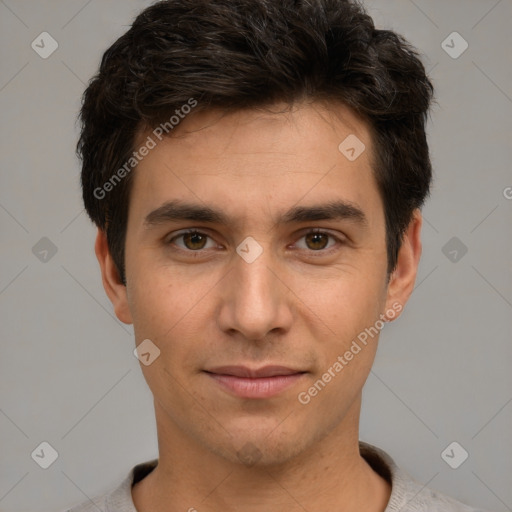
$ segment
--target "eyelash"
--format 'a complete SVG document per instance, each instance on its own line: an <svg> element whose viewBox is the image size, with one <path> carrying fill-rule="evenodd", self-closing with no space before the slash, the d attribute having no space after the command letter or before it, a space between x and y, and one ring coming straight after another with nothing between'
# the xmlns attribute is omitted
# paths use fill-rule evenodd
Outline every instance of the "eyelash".
<svg viewBox="0 0 512 512"><path fill-rule="evenodd" d="M331 233L318 228L314 228L301 235L300 240L311 234L322 234L327 236L331 239L335 240L336 244L328 248L316 250L308 249L298 249L300 250L304 250L312 254L318 253L319 256L327 255L338 249L340 245L343 245L344 241ZM190 229L178 233L166 241L166 245L174 245L173 242L187 234L196 234L208 237L209 239L213 239L210 235L196 229ZM192 254L200 254L209 249L202 249L196 250L184 249L177 246L176 250Z"/></svg>

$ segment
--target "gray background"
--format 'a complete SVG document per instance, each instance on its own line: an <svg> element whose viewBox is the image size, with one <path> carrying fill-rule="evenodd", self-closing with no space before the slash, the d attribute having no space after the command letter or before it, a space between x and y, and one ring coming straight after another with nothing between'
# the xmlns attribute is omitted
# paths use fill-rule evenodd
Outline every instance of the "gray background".
<svg viewBox="0 0 512 512"><path fill-rule="evenodd" d="M0 1L1 71L0 75L1 147L0 217L1 247L0 299L2 354L0 361L0 511L56 511L82 501L118 483L133 465L158 455L151 396L133 353L133 329L117 321L101 284L99 269L93 250L95 231L81 207L78 163L73 152L77 136L76 116L85 84L94 73L104 50L125 31L136 13L150 2L132 0ZM379 27L397 30L419 48L436 87L438 104L433 112L428 134L436 176L432 196L424 210L423 254L416 288L403 316L384 330L376 363L365 389L360 438L388 450L400 465L420 481L471 504L496 511L512 510L512 371L512 271L512 201L511 144L512 94L511 37L512 0L394 0L365 2ZM45 471L30 456L42 441L48 441L59 453L57 460ZM42 59L30 46L42 31L48 31L60 46L48 59ZM458 470L449 467L440 454L454 440L470 454ZM440 45L455 30L469 43L469 48L455 60ZM55 255L41 253L40 239L45 236L58 248Z"/></svg>

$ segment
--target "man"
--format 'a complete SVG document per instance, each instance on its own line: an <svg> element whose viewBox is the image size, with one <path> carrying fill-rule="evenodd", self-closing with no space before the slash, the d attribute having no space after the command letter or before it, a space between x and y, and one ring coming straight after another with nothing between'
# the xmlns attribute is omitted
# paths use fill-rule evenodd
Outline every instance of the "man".
<svg viewBox="0 0 512 512"><path fill-rule="evenodd" d="M432 172L424 127L434 91L416 52L402 37L390 31L378 30L360 5L348 0L283 1L259 0L174 0L160 2L141 12L130 29L105 52L99 72L85 92L81 113L82 129L78 150L82 160L83 199L88 213L99 229L95 246L104 286L120 321L133 325L142 372L154 396L160 458L137 465L117 488L72 512L95 510L131 512L318 511L466 511L475 510L414 482L380 449L358 441L362 389L372 365L381 328L400 315L413 289L421 252L421 207L429 192Z"/></svg>

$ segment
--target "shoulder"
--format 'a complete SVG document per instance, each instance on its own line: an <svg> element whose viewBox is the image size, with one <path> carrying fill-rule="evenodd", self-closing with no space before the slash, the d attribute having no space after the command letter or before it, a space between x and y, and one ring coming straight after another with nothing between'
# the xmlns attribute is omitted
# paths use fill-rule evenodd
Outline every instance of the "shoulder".
<svg viewBox="0 0 512 512"><path fill-rule="evenodd" d="M366 443L360 442L360 450L361 454L374 470L389 481L392 487L391 496L385 512L429 512L433 510L437 512L486 512L462 503L437 491L433 490L418 482L397 466L393 459L384 451Z"/></svg>
<svg viewBox="0 0 512 512"><path fill-rule="evenodd" d="M131 475L130 475L124 479L121 484L107 491L77 505L67 510L66 512L98 512L99 509L103 512L132 512L132 508L129 508L131 499Z"/></svg>
<svg viewBox="0 0 512 512"><path fill-rule="evenodd" d="M425 512L435 510L438 512L486 512L482 510L474 508L435 490L428 488L412 479L402 471L398 470L394 484L399 492L395 493L394 502L391 499L385 512Z"/></svg>
<svg viewBox="0 0 512 512"><path fill-rule="evenodd" d="M156 467L158 459L154 459L134 466L120 484L113 488L65 511L66 512L98 512L99 509L103 512L137 512L133 503L131 492L132 485L146 476Z"/></svg>

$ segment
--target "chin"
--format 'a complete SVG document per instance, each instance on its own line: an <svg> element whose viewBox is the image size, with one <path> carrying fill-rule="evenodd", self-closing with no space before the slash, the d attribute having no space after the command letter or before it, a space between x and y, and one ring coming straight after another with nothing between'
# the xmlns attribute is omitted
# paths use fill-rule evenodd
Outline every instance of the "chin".
<svg viewBox="0 0 512 512"><path fill-rule="evenodd" d="M231 437L226 440L226 444L210 446L211 451L231 462L237 464L241 464L247 467L266 467L283 465L289 462L302 453L307 447L307 443L303 435L298 432L294 435L289 432L276 432L276 430L268 429L269 430L247 431L239 431Z"/></svg>

